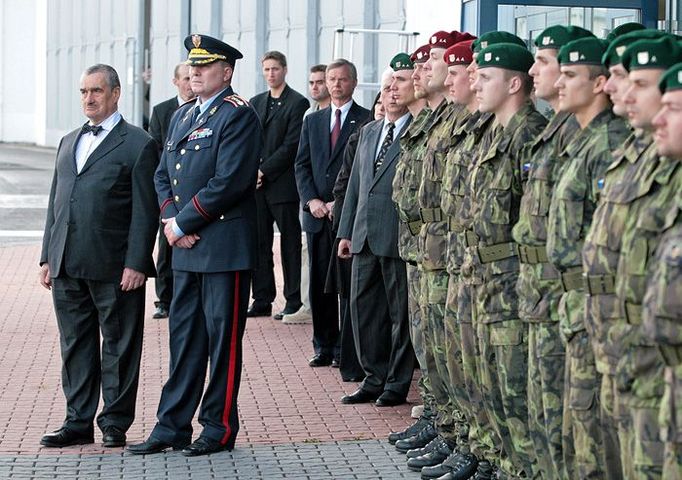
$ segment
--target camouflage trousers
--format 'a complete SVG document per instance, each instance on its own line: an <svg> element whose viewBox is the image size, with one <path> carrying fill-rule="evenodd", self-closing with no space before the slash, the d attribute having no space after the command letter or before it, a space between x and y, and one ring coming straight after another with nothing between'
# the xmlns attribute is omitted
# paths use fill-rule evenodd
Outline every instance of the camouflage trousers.
<svg viewBox="0 0 682 480"><path fill-rule="evenodd" d="M664 480L682 480L682 364L673 366L666 366L664 371L665 389L662 400L658 423L661 427L661 437L665 440L663 474Z"/></svg>
<svg viewBox="0 0 682 480"><path fill-rule="evenodd" d="M663 480L682 480L682 443L666 442L665 447L663 473Z"/></svg>
<svg viewBox="0 0 682 480"><path fill-rule="evenodd" d="M455 418L462 418L462 413L451 394L447 364L444 318L449 276L445 270L423 270L419 271L421 275L421 293L419 302L423 321L426 327L424 331L424 349L428 376L437 411L435 423L437 432L445 439L456 441Z"/></svg>
<svg viewBox="0 0 682 480"><path fill-rule="evenodd" d="M631 421L625 405L623 396L617 389L614 375L603 374L601 379L600 394L599 400L600 404L600 415L603 434L608 443L605 443L606 468L609 479L630 479L634 476L632 461L629 447L632 441L631 426Z"/></svg>
<svg viewBox="0 0 682 480"><path fill-rule="evenodd" d="M480 357L481 390L488 416L495 431L501 440L504 452L508 458L503 456L499 459L501 472L508 477L531 477L535 461L532 444L528 432L527 379L528 369L528 326L517 317L515 288L518 273L510 272L495 275L477 287L476 292L475 306L478 325L478 334Z"/></svg>
<svg viewBox="0 0 682 480"><path fill-rule="evenodd" d="M562 296L558 309L562 337L566 345L564 392L563 442L564 456L567 478L596 479L620 478L620 465L617 472L609 472L607 458L621 455L615 447L615 430L602 427L601 422L599 397L601 377L597 370L595 356L591 339L585 328L585 297L582 290L571 290ZM614 438L609 439L607 433L612 434Z"/></svg>
<svg viewBox="0 0 682 480"><path fill-rule="evenodd" d="M413 347L421 373L421 376L418 382L418 387L424 408L424 415L428 417L435 416L436 412L435 407L435 400L431 391L424 348L424 332L425 326L422 321L422 316L419 301L421 293L421 287L420 272L417 266L407 263L407 270L408 302L408 310L410 326L410 335Z"/></svg>

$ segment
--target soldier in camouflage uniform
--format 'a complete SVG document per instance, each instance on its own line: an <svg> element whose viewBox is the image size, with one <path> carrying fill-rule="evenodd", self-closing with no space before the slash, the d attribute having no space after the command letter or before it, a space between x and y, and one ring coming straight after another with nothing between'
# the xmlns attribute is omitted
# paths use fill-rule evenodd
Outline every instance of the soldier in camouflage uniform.
<svg viewBox="0 0 682 480"><path fill-rule="evenodd" d="M665 385L659 417L661 439L665 442L663 479L682 480L682 246L682 191L678 190L676 200L668 210L669 219L674 217L674 225L662 235L655 258L652 262L653 272L648 276L643 305L643 323L645 336L658 348L665 365L664 373ZM682 63L674 66L665 73L659 85L663 93L662 108L653 120L657 150L659 154L682 162L682 138L679 134L682 129Z"/></svg>
<svg viewBox="0 0 682 480"><path fill-rule="evenodd" d="M615 289L621 309L621 316L610 338L619 343L624 354L618 362L616 370L616 382L631 418L633 442L629 447L634 469L634 479L661 479L662 475L664 445L660 440L657 419L664 387L663 374L664 364L657 350L643 335L641 312L644 294L646 273L663 231L670 227L677 213L676 207L669 215L676 194L682 190L682 168L678 159L659 156L654 149L644 160L648 170L645 175L635 180L637 187L628 200L629 208L620 232L621 248L617 269ZM665 69L682 60L682 49L672 36L654 40L641 40L631 44L623 54L623 64L629 72L631 86L624 98L632 127L653 133L653 118L660 108L662 97L657 85Z"/></svg>
<svg viewBox="0 0 682 480"><path fill-rule="evenodd" d="M646 53L625 56L635 44L649 40L631 43L619 58L622 68L633 68L626 95L619 89L608 90L614 103L627 111L634 132L607 170L605 177L597 181L603 188L583 249L583 264L586 298L586 325L591 336L596 356L597 368L602 373L601 398L602 413L617 423L623 477L630 478L646 474L656 461L641 442L647 429L643 425L637 426L632 424L631 408L636 406L641 414L654 402L649 391L636 392L625 377L617 378L619 361L625 356L627 338L632 329L625 317L627 307L616 294L617 274L627 220L636 217L638 199L659 188L664 177L654 175L662 165L656 153L650 131L651 119L659 106L660 92L642 89L652 78L642 79L637 77L660 77L663 68L670 59L668 55L650 55ZM643 35L644 30L616 38L615 43L629 35ZM632 78L639 80L633 90ZM613 72L614 61L609 69Z"/></svg>
<svg viewBox="0 0 682 480"><path fill-rule="evenodd" d="M529 327L528 390L529 432L542 476L547 479L576 478L572 470L565 471L562 444L562 423L565 351L559 332L558 302L563 292L559 272L548 262L546 246L549 203L559 167L559 154L578 129L578 125L570 112L557 112L559 99L555 83L560 73L557 55L560 48L571 40L594 35L580 27L552 26L544 30L535 40L536 49L535 60L529 72L533 79L536 97L543 99L550 105L552 116L544 131L534 139L525 151L523 167L528 176L520 206L519 220L512 230L513 238L519 245L520 272L516 288L519 299L519 316Z"/></svg>
<svg viewBox="0 0 682 480"><path fill-rule="evenodd" d="M645 338L658 350L665 365L664 370L665 387L659 417L661 439L665 442L662 478L668 480L682 480L682 191L678 190L676 200L665 206L667 218L674 219L674 225L665 232L660 240L655 258L651 262L643 304L642 319ZM661 109L652 122L655 128L655 141L658 154L682 162L682 105L682 64L677 64L665 73L659 85L663 93Z"/></svg>
<svg viewBox="0 0 682 480"><path fill-rule="evenodd" d="M629 133L628 125L612 112L610 100L603 89L609 75L601 60L607 46L604 41L591 37L568 42L559 52L561 75L556 84L559 91L559 107L562 112L573 113L579 124L579 131L564 149L559 162L562 167L555 173L557 180L551 197L547 230L547 254L551 263L560 273L561 296L558 312L561 335L566 341L566 372L564 389L565 449L574 455L575 465L567 464L567 478L619 478L620 472L605 472L605 459L598 401L599 380L589 336L586 330L584 318L584 294L582 282L581 251L586 233L590 226L600 190L598 182L613 159L612 151L626 139Z"/></svg>
<svg viewBox="0 0 682 480"><path fill-rule="evenodd" d="M487 151L483 152L472 167L469 185L471 229L464 232L468 239L462 270L473 269L482 282L474 291L473 307L478 323L478 337L481 361L479 367L484 403L492 424L503 443L503 448L512 461L513 467L500 466L502 476L528 477L532 475L535 461L528 433L528 413L526 400L528 351L527 346L527 326L519 319L517 298L515 290L519 269L517 246L513 241L511 231L518 218L518 210L524 181L521 163L521 153L528 142L541 133L547 122L530 101L532 82L527 73L533 62L533 57L527 49L516 44L501 43L482 48L477 57L478 77L472 86L480 105L480 111L494 113L496 121L502 128Z"/></svg>
<svg viewBox="0 0 682 480"><path fill-rule="evenodd" d="M430 37L430 57L424 66L430 87L441 92L441 101L432 103L433 119L429 132L418 197L422 225L419 237L420 266L422 275L421 300L422 313L428 325L426 339L436 366L436 374L444 386L447 397L446 403L441 404L436 396L439 410L436 423L439 436L432 448L421 455L408 460L408 468L419 471L424 467L438 465L448 457L458 443L457 437L468 435L467 421L458 400L456 391L452 388L448 366L448 354L445 335L444 312L447 292L446 249L447 224L440 208L440 198L445 156L451 148L455 148L453 131L470 113L461 105L455 104L446 98L447 90L444 84L447 73L447 65L443 58L446 48L473 37L465 33L439 31Z"/></svg>
<svg viewBox="0 0 682 480"><path fill-rule="evenodd" d="M407 264L408 290L408 310L410 325L410 336L421 373L418 385L424 408L422 415L415 423L403 431L391 433L388 440L392 443L418 435L423 429L428 429L431 433L425 443L430 441L435 435L433 425L436 414L435 400L431 391L427 369L427 361L424 350L424 328L418 299L420 292L420 275L417 267L418 253L418 235L421 224L417 199L417 193L421 177L421 164L425 149L431 110L427 106L426 99L430 95L426 82L414 82L412 77L415 71L420 69L428 57L429 45L423 45L411 55L412 69L402 69L394 73L393 83L391 87L397 102L405 102L410 110L414 119L400 141L401 152L396 167L396 171L393 182L393 197L400 219L398 248L400 256ZM407 80L412 86L414 101L409 102L409 92L405 92Z"/></svg>

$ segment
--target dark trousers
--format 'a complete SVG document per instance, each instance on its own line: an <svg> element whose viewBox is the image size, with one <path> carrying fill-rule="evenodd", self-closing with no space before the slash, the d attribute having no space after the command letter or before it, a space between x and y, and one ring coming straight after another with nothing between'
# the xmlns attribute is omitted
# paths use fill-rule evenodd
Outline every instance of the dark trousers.
<svg viewBox="0 0 682 480"><path fill-rule="evenodd" d="M353 330L359 361L366 375L361 387L368 392L378 393L388 390L407 397L414 369L414 355L410 341L407 302L407 279L405 262L397 258L375 256L366 243L361 252L353 257L351 281L350 307Z"/></svg>
<svg viewBox="0 0 682 480"><path fill-rule="evenodd" d="M340 354L339 365L339 371L343 380L364 377L364 372L358 360L357 353L353 331L350 310L350 292L346 292L339 295L340 305L340 323L341 325L339 343ZM341 275L350 277L350 268L341 272ZM350 284L350 278L348 278L348 284Z"/></svg>
<svg viewBox="0 0 682 480"><path fill-rule="evenodd" d="M63 425L74 431L88 434L92 432L101 389L104 406L96 419L100 430L112 425L126 432L134 420L144 325L145 287L141 287L131 292L122 292L118 283L101 282L78 279L63 276L53 279L52 293L59 331L62 360L62 384L67 403L66 416Z"/></svg>
<svg viewBox="0 0 682 480"><path fill-rule="evenodd" d="M325 286L329 264L333 254L334 239L332 233L331 222L325 221L322 229L318 232L307 234L310 273L309 286L309 293L313 324L313 345L316 353L332 357L336 354L339 331L339 316L338 295L334 293L325 293Z"/></svg>
<svg viewBox="0 0 682 480"><path fill-rule="evenodd" d="M245 327L250 281L250 272L193 273L175 270L174 275L174 291L169 320L170 358L170 376L163 388L157 414L158 422L150 436L172 444L186 444L191 442L193 417L201 401L201 406L198 419L203 428L201 435L233 447L239 427L237 405L242 366L242 339ZM204 393L206 370L210 365L209 380Z"/></svg>
<svg viewBox="0 0 682 480"><path fill-rule="evenodd" d="M158 301L154 303L157 307L162 306L168 309L172 299L173 283L172 260L172 248L168 243L167 239L164 233L164 224L160 223L158 238L158 249L156 269L157 271L157 276L155 280L156 284L156 294Z"/></svg>
<svg viewBox="0 0 682 480"><path fill-rule="evenodd" d="M275 300L276 296L273 255L272 250L274 235L273 223L276 223L280 233L280 248L284 282L283 293L286 300L286 306L293 310L298 309L301 305L300 285L301 281L301 229L299 217L299 202L270 204L262 192L257 191L256 196L258 235L258 267L253 271L252 286L254 303L261 305L269 305Z"/></svg>

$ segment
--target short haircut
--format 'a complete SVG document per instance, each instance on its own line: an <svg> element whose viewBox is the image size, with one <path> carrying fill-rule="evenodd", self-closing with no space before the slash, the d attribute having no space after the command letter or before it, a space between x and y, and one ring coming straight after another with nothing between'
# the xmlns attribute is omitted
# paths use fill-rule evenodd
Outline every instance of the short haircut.
<svg viewBox="0 0 682 480"><path fill-rule="evenodd" d="M107 84L113 91L113 89L121 86L119 77L115 69L109 65L103 64L96 64L89 67L83 72L83 76L86 76L98 73L102 73L104 76Z"/></svg>
<svg viewBox="0 0 682 480"><path fill-rule="evenodd" d="M267 60L274 60L279 63L281 67L287 67L287 60L285 55L278 51L274 50L272 51L268 51L263 55L261 59L261 64Z"/></svg>
<svg viewBox="0 0 682 480"><path fill-rule="evenodd" d="M179 74L180 68L188 65L184 62L180 62L182 63L177 64L174 69L174 78L179 78Z"/></svg>
<svg viewBox="0 0 682 480"><path fill-rule="evenodd" d="M587 65L589 74L589 80L593 80L600 76L604 76L609 79L610 71L603 65Z"/></svg>
<svg viewBox="0 0 682 480"><path fill-rule="evenodd" d="M325 73L327 68L327 65L325 64L317 64L310 67L310 73L316 73L320 72Z"/></svg>
<svg viewBox="0 0 682 480"><path fill-rule="evenodd" d="M515 76L519 77L522 83L522 92L528 96L532 93L533 89L533 78L526 72L519 71L515 71L504 69L505 75L505 80L509 80Z"/></svg>
<svg viewBox="0 0 682 480"><path fill-rule="evenodd" d="M352 79L357 81L357 70L354 64L346 59L341 58L333 61L327 66L326 71L327 72L333 69L344 67L348 67Z"/></svg>

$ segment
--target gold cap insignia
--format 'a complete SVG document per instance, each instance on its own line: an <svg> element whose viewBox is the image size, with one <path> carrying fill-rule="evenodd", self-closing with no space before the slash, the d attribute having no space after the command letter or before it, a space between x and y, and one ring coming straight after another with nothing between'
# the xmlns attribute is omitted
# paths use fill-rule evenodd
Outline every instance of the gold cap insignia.
<svg viewBox="0 0 682 480"><path fill-rule="evenodd" d="M199 48L201 44L201 36L197 34L193 35L192 36L192 41L195 48Z"/></svg>
<svg viewBox="0 0 682 480"><path fill-rule="evenodd" d="M571 62L575 62L579 60L579 52L577 51L573 51L569 53L569 59Z"/></svg>
<svg viewBox="0 0 682 480"><path fill-rule="evenodd" d="M645 65L649 63L649 52L645 51L641 52L638 52L637 57L637 62L641 65Z"/></svg>

